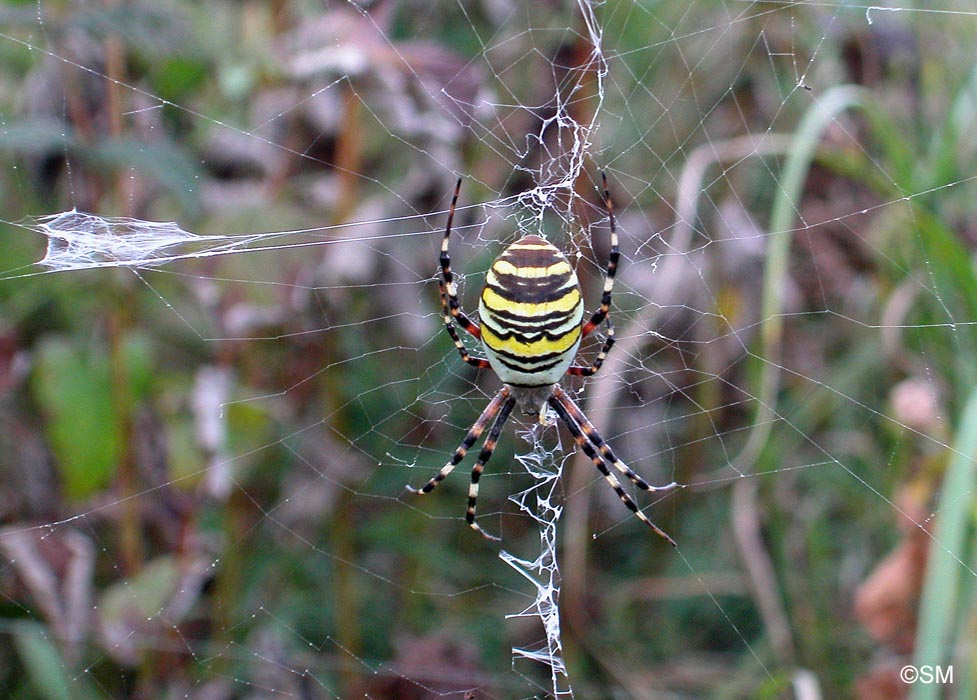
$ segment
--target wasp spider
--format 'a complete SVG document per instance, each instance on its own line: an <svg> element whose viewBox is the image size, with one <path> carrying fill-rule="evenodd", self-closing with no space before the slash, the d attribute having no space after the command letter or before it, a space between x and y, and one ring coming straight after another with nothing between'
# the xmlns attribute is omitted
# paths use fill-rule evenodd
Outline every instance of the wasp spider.
<svg viewBox="0 0 977 700"><path fill-rule="evenodd" d="M497 540L474 521L480 476L493 452L502 429L513 408L518 407L524 415L537 415L543 423L547 407L551 407L571 432L577 445L593 462L624 504L643 522L674 546L675 542L643 514L608 467L608 462L641 489L652 492L666 491L678 486L675 482L655 488L617 458L597 430L558 382L566 375L591 376L599 370L615 340L609 312L619 252L613 207L604 177L604 201L609 215L611 247L600 306L585 323L583 301L577 276L565 256L555 246L532 234L510 245L491 265L480 297L478 323L471 320L461 308L449 258L449 239L462 179L458 179L449 212L440 254L441 277L440 286L444 325L464 361L478 368L491 368L504 383L447 462L434 477L419 489L407 487L412 494L429 493L460 463L491 422L491 427L472 472L466 517L467 524L487 538ZM590 367L572 365L581 340L593 332L604 321L608 331L602 347ZM471 357L456 329L456 325L480 341L488 359Z"/></svg>

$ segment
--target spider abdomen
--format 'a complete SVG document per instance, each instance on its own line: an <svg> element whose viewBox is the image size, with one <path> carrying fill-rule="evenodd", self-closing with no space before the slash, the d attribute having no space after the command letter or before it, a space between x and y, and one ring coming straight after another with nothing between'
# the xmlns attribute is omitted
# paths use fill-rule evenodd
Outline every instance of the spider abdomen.
<svg viewBox="0 0 977 700"><path fill-rule="evenodd" d="M482 342L491 367L504 383L519 387L537 387L557 384L572 363L582 336L583 303L577 276L564 255L554 246L538 236L527 236L512 244L494 261L487 274L479 305L479 316Z"/></svg>

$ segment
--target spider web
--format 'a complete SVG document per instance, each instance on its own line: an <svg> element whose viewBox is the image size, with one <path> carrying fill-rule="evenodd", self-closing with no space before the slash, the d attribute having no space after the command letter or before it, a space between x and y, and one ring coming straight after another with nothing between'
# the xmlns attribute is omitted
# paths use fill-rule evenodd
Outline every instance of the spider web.
<svg viewBox="0 0 977 700"><path fill-rule="evenodd" d="M925 8L806 2L338 2L326 4L59 4L41 1L3 8L0 131L6 234L0 244L0 363L3 649L16 668L0 675L5 692L21 697L450 697L870 697L881 688L918 699L940 696L947 684L900 681L900 667L955 668L954 696L974 696L966 672L976 575L972 526L977 289L971 264L975 70L969 52L977 15L961 3ZM469 314L490 262L503 246L530 232L548 237L574 261L591 311L600 293L608 249L600 172L611 182L623 257L611 309L618 341L598 375L565 384L619 455L652 483L680 482L684 488L656 498L633 494L643 511L679 542L674 552L640 526L581 454L563 447L559 425L507 426L481 483L478 518L502 545L484 543L463 524L465 477L456 473L424 499L403 493L439 469L499 385L461 362L440 326L435 264L451 188L463 176L451 258Z"/></svg>

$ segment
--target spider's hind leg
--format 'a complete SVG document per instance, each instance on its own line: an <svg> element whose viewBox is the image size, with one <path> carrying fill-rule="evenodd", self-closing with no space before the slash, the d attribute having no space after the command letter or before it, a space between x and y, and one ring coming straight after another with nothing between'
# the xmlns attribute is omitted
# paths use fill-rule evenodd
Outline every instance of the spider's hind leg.
<svg viewBox="0 0 977 700"><path fill-rule="evenodd" d="M652 487L641 477L628 467L615 458L612 452L580 410L560 387L556 387L548 402L567 426L573 436L576 443L592 461L623 503L643 522L673 546L678 546L673 539L646 516L623 488L617 478L609 469L604 456L611 460L614 465L640 488L653 492L670 490L679 486L674 482L662 487ZM582 427L581 418L587 427Z"/></svg>
<svg viewBox="0 0 977 700"><path fill-rule="evenodd" d="M463 460L471 446L476 442L483 432L487 424L495 418L509 397L509 391L507 387L503 387L495 396L472 426L460 445L455 451L449 461L421 488L414 488L407 484L406 489L413 494L425 494L430 492Z"/></svg>
<svg viewBox="0 0 977 700"><path fill-rule="evenodd" d="M638 487L648 492L666 492L679 487L678 482L674 482L659 486L652 486L642 477L632 470L629 466L618 459L610 447L603 439L597 431L595 427L578 406L559 386L554 389L554 394L579 426L589 442L600 451L601 455Z"/></svg>
<svg viewBox="0 0 977 700"><path fill-rule="evenodd" d="M471 527L488 539L496 540L500 539L483 530L475 521L475 511L478 495L479 481L485 465L493 454L498 438L507 419L516 403L508 387L503 386L475 422L449 460L433 477L420 488L406 486L407 492L417 495L429 493L443 481L465 457L468 451L480 437L489 423L494 422L484 443L477 462L473 468L466 512L466 520Z"/></svg>
<svg viewBox="0 0 977 700"><path fill-rule="evenodd" d="M479 489L479 481L485 465L491 457L502 429L510 414L516 402L511 396L501 407L485 441L478 459L472 470L466 515L466 520L471 527L488 539L496 541L501 539L488 533L479 526L475 521L476 506Z"/></svg>

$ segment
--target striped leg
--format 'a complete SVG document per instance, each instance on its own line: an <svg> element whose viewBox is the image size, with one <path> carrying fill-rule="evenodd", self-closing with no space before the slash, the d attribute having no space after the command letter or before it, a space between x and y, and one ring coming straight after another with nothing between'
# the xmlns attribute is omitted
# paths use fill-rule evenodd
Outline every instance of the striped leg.
<svg viewBox="0 0 977 700"><path fill-rule="evenodd" d="M592 376L598 372L607 356L615 341L613 325L609 316L606 316L607 335L603 345L600 350L592 365L587 367L577 366L568 367L567 374L578 376Z"/></svg>
<svg viewBox="0 0 977 700"><path fill-rule="evenodd" d="M502 406L484 443L477 462L473 468L471 478L466 516L466 520L471 527L488 539L497 541L501 539L488 533L479 526L475 521L476 504L479 490L479 481L485 465L492 456L503 427L515 404L515 399L510 397Z"/></svg>
<svg viewBox="0 0 977 700"><path fill-rule="evenodd" d="M450 266L450 259L448 249L452 224L461 185L460 177L457 182L448 215L446 227L441 249L440 260L442 278L439 282L441 298L443 322L447 331L464 362L479 368L484 369L491 367L486 359L472 357L468 352L455 327L455 321L467 332L478 339L481 335L479 326L470 320L460 308L460 303L457 297L457 289Z"/></svg>
<svg viewBox="0 0 977 700"><path fill-rule="evenodd" d="M458 351L463 361L480 369L488 369L491 365L487 359L473 357L469 354L452 321L452 316L448 312L448 308L445 302L444 286L442 283L442 305L444 312L443 316L445 327ZM471 333L477 337L481 336L477 325L473 327L477 333Z"/></svg>
<svg viewBox="0 0 977 700"><path fill-rule="evenodd" d="M490 421L496 418L500 411L510 398L510 391L508 387L503 386L488 405L473 425L459 447L455 451L450 459L435 476L430 479L424 486L418 489L407 485L407 490L413 494L425 494L431 491L462 461L471 447L479 438Z"/></svg>
<svg viewBox="0 0 977 700"><path fill-rule="evenodd" d="M602 172L602 179L604 187L604 201L608 213L611 238L611 246L600 306L594 313L588 322L583 325L582 331L584 338L594 331L599 324L607 318L610 309L611 295L614 285L620 252L613 206L606 180L606 174ZM605 342L604 352L610 349L609 344ZM613 334L609 333L609 340Z"/></svg>
<svg viewBox="0 0 977 700"><path fill-rule="evenodd" d="M450 207L440 254L440 263L442 275L440 286L445 324L451 329L451 321L456 321L461 328L476 338L480 337L480 327L469 319L461 308L457 295L457 288L450 265L449 244L453 220L462 181L460 177L457 181Z"/></svg>
<svg viewBox="0 0 977 700"><path fill-rule="evenodd" d="M652 487L629 468L614 457L612 452L580 410L565 393L557 385L553 394L548 400L550 405L568 427L576 443L592 461L621 500L637 517L673 546L677 546L674 540L644 515L608 468L604 456L611 460L617 469L628 476L638 487L651 491L666 490L676 487L675 483L662 487Z"/></svg>
<svg viewBox="0 0 977 700"><path fill-rule="evenodd" d="M616 469L627 477L638 487L649 492L666 492L677 488L678 484L674 482L661 486L651 486L644 479L616 457L610 447L599 434L594 426L579 407L558 384L554 389L553 394L563 405L567 411L581 428L592 445L598 449L605 460L610 462Z"/></svg>

